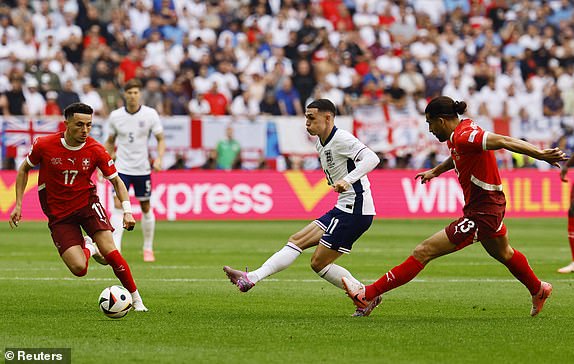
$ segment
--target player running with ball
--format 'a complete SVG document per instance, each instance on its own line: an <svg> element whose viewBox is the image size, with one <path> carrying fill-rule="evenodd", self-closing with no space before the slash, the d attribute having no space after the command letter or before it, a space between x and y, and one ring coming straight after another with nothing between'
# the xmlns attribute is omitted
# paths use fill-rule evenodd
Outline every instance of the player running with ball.
<svg viewBox="0 0 574 364"><path fill-rule="evenodd" d="M11 214L9 223L11 227L17 227L21 219L22 202L30 170L39 165L38 192L42 210L49 219L48 224L53 241L63 261L74 275L81 277L87 274L89 257L92 257L101 264L109 264L122 284L132 295L134 311L147 311L140 296L128 265L114 244L112 236L113 229L96 193L96 187L90 178L97 167L101 170L105 178L112 183L122 202L123 210L123 229L132 230L135 224L126 187L119 177L112 160L104 147L89 135L92 125L93 109L88 105L81 103L73 103L64 110L66 129L63 133L58 133L36 139L26 159L19 168L15 187L16 197L16 204ZM89 236L83 237L82 228Z"/></svg>
<svg viewBox="0 0 574 364"><path fill-rule="evenodd" d="M463 216L418 245L406 261L395 267L374 283L365 287L354 281L342 278L346 291L358 308L367 307L383 293L407 283L420 273L427 263L434 259L457 251L471 244L476 240L480 242L488 254L506 266L509 271L526 287L532 296L531 316L535 316L541 311L546 300L552 294L552 285L537 278L524 255L510 246L506 227L503 222L506 204L495 156L493 150L504 149L529 156L559 167L558 162L568 159L559 148L540 150L527 142L510 137L487 132L479 127L470 119L459 119L458 115L465 113L467 103L455 101L448 97L440 96L430 101L425 110L429 130L441 142L447 142L451 156L433 169L415 175L424 183L454 168L464 193L465 205L463 209Z"/></svg>

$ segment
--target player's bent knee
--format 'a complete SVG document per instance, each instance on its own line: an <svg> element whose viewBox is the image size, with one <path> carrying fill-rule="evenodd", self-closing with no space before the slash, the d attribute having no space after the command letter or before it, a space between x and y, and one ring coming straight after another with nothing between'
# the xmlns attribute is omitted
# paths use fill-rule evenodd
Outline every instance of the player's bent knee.
<svg viewBox="0 0 574 364"><path fill-rule="evenodd" d="M69 266L69 268L70 272L76 276L81 277L85 276L87 273L88 268L87 265L73 265Z"/></svg>

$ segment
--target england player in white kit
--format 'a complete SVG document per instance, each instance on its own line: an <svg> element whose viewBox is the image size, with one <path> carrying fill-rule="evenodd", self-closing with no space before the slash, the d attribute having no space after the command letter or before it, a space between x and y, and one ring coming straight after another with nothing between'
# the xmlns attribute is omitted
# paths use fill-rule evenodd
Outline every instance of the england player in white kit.
<svg viewBox="0 0 574 364"><path fill-rule="evenodd" d="M112 111L109 117L109 136L105 143L106 150L115 160L115 164L120 177L128 189L133 185L136 198L139 200L142 212L143 252L144 261L149 262L155 261L155 256L153 250L153 245L155 226L155 216L150 204L150 200L152 187L151 182L151 166L149 160L149 151L148 144L150 136L154 135L157 140L157 157L153 163L153 170L161 170L161 163L165 150L165 144L162 125L157 111L140 103L142 83L135 78L126 83L124 90L124 95L126 102L126 106ZM115 196L115 206L110 220L115 230L113 234L116 247L121 250L123 211L119 200Z"/></svg>
<svg viewBox="0 0 574 364"><path fill-rule="evenodd" d="M274 254L259 268L251 272L244 272L225 266L224 270L231 282L237 286L241 292L247 292L259 281L290 266L304 249L317 246L311 260L311 267L319 276L339 288L344 289L342 282L343 276L360 284L345 268L332 263L343 254L350 252L353 244L371 225L375 211L368 178L366 174L375 168L379 162L377 155L351 134L334 126L336 109L333 103L326 99L318 99L308 105L305 113L307 130L309 134L318 136L316 147L320 157L320 161L328 182L339 196L335 207L290 237L286 246ZM368 316L375 307L379 304L380 300L375 300L370 306L358 309L353 316Z"/></svg>

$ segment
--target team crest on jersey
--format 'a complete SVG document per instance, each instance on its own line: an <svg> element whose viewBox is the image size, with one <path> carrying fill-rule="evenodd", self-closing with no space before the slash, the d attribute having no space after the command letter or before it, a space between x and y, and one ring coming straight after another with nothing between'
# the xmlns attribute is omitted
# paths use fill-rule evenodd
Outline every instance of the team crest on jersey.
<svg viewBox="0 0 574 364"><path fill-rule="evenodd" d="M88 170L90 167L90 159L88 158L83 158L82 162L82 166L83 170Z"/></svg>
<svg viewBox="0 0 574 364"><path fill-rule="evenodd" d="M145 126L145 121L141 120L139 122L139 126L140 128L144 128Z"/></svg>
<svg viewBox="0 0 574 364"><path fill-rule="evenodd" d="M326 150L325 153L326 162L328 167L334 167L333 158L331 150Z"/></svg>
<svg viewBox="0 0 574 364"><path fill-rule="evenodd" d="M56 157L52 158L51 159L51 164L54 165L61 165L62 163L62 158Z"/></svg>
<svg viewBox="0 0 574 364"><path fill-rule="evenodd" d="M460 158L460 156L455 148L454 147L450 149L451 153L455 160L459 160Z"/></svg>

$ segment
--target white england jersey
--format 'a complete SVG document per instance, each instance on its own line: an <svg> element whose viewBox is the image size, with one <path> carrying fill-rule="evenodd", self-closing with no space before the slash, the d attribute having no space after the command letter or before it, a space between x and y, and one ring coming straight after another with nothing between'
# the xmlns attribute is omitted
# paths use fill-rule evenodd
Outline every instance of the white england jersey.
<svg viewBox="0 0 574 364"><path fill-rule="evenodd" d="M151 167L149 161L148 144L151 134L156 135L163 132L163 128L158 113L153 108L143 105L136 112L132 114L127 111L125 107L114 110L109 117L109 130L110 136L116 136L116 143L117 147L115 164L118 172L124 174L137 176L142 175L147 175L151 173Z"/></svg>
<svg viewBox="0 0 574 364"><path fill-rule="evenodd" d="M319 153L321 165L326 175L329 185L331 185L335 182L342 179L355 168L355 161L360 152L367 147L349 132L334 127L324 145L321 144L320 138L317 138L316 147ZM339 194L336 207L345 212L357 215L375 215L375 210L370 188L370 183L366 175L354 183L351 188L344 192Z"/></svg>

